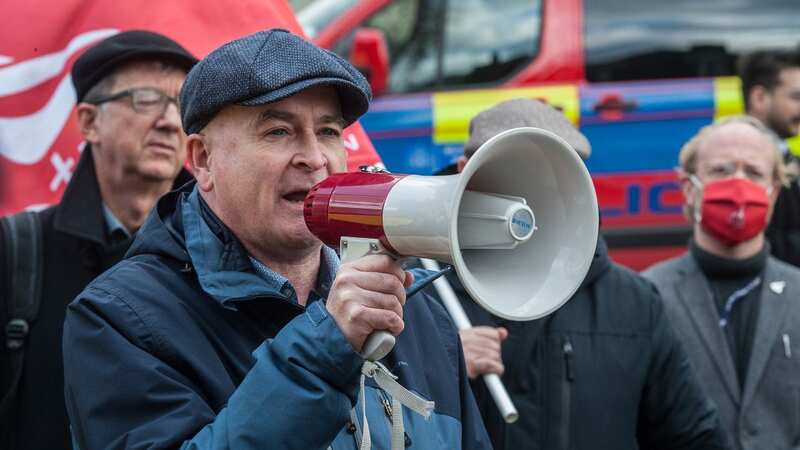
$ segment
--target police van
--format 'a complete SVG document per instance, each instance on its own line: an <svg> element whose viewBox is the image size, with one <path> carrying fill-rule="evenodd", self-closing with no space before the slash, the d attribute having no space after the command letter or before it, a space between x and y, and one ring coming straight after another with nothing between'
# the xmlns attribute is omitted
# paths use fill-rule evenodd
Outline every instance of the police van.
<svg viewBox="0 0 800 450"><path fill-rule="evenodd" d="M594 151L587 164L594 181L600 205L603 229L614 259L637 270L684 250L691 230L681 212L682 199L674 170L681 145L702 127L718 117L742 112L740 85L735 75L738 56L757 49L788 49L800 45L800 9L796 0L502 0L314 0L294 3L301 23L314 42L347 58L367 74L377 98L361 122L389 170L402 173L431 174L452 163L461 154L471 116L508 98L525 97L541 99L562 110L590 140Z"/></svg>

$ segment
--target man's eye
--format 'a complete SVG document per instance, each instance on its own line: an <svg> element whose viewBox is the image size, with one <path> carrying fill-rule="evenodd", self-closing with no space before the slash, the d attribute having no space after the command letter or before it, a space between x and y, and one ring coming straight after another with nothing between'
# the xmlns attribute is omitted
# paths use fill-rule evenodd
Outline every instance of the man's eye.
<svg viewBox="0 0 800 450"><path fill-rule="evenodd" d="M323 135L330 136L335 136L337 137L341 135L341 133L339 130L332 128L324 128L319 132Z"/></svg>
<svg viewBox="0 0 800 450"><path fill-rule="evenodd" d="M709 174L714 175L726 175L730 173L730 170L726 167L713 167L709 169Z"/></svg>
<svg viewBox="0 0 800 450"><path fill-rule="evenodd" d="M288 135L288 131L284 128L274 128L276 129L271 129L266 132L265 134L271 136L279 136Z"/></svg>

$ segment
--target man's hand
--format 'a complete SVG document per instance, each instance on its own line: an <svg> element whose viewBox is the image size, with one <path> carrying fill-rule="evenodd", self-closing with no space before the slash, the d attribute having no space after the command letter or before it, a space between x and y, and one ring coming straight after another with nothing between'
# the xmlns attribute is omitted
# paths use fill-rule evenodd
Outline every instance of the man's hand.
<svg viewBox="0 0 800 450"><path fill-rule="evenodd" d="M349 342L356 351L360 352L367 337L374 331L384 330L396 336L404 329L403 308L406 299L405 290L413 281L413 275L404 271L395 259L386 255L369 255L346 264L342 265L336 277L327 300L326 307Z"/></svg>
<svg viewBox="0 0 800 450"><path fill-rule="evenodd" d="M473 379L480 375L491 373L502 375L504 371L504 367L501 357L501 343L508 337L508 333L506 329L501 327L495 328L484 326L478 326L459 331L462 343L467 371L469 378Z"/></svg>

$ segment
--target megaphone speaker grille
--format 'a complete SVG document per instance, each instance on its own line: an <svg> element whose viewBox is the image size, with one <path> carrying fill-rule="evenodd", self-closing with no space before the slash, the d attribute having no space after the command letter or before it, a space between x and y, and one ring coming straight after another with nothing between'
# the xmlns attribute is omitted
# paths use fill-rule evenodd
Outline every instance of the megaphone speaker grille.
<svg viewBox="0 0 800 450"><path fill-rule="evenodd" d="M597 202L591 178L578 154L561 138L544 130L532 128L519 128L502 133L486 142L470 159L461 175L459 192L471 191L505 195L524 198L535 216L536 229L528 240L511 249L462 249L458 239L460 222L458 214L453 214L451 225L452 259L461 280L472 297L495 315L513 320L528 320L541 317L554 311L570 298L586 276L595 251L599 224Z"/></svg>

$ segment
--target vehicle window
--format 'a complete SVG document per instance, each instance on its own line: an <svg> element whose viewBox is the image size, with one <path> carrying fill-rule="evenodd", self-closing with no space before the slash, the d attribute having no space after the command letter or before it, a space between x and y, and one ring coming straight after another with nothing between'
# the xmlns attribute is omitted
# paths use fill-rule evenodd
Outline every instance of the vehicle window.
<svg viewBox="0 0 800 450"><path fill-rule="evenodd" d="M800 17L796 0L717 0L713 1L681 0L639 0L633 3L628 0L585 0L584 4L585 22L586 74L588 81L612 81L733 75L736 71L736 60L742 54L756 49L796 47L800 43Z"/></svg>
<svg viewBox="0 0 800 450"><path fill-rule="evenodd" d="M386 8L368 21L368 25L384 30L389 48L390 62L389 93L413 92L428 89L437 84L441 36L441 22L443 14L440 2L430 1L400 0L393 2ZM395 37L392 33L398 33Z"/></svg>
<svg viewBox="0 0 800 450"><path fill-rule="evenodd" d="M297 14L298 21L309 38L314 38L328 25L335 19L354 5L358 0L291 0L290 2Z"/></svg>
<svg viewBox="0 0 800 450"><path fill-rule="evenodd" d="M496 82L506 79L527 65L538 54L541 16L541 0L508 0L501 2L486 0L449 0L445 25L443 71L441 85L445 87L457 87Z"/></svg>
<svg viewBox="0 0 800 450"><path fill-rule="evenodd" d="M414 0L395 0L369 18L360 26L375 28L382 31L386 40L390 61L390 68L388 93L399 93L423 90L436 84L438 73L437 67L440 44L442 9L438 1ZM353 33L349 33L346 37L333 46L333 51L346 58L349 57Z"/></svg>
<svg viewBox="0 0 800 450"><path fill-rule="evenodd" d="M436 89L455 89L502 81L527 65L538 54L541 14L541 0L510 0L499 2L488 0L395 0L361 25L382 30L387 41L390 59L389 93L403 93ZM338 54L348 57L352 39L351 33L336 44L333 49Z"/></svg>

